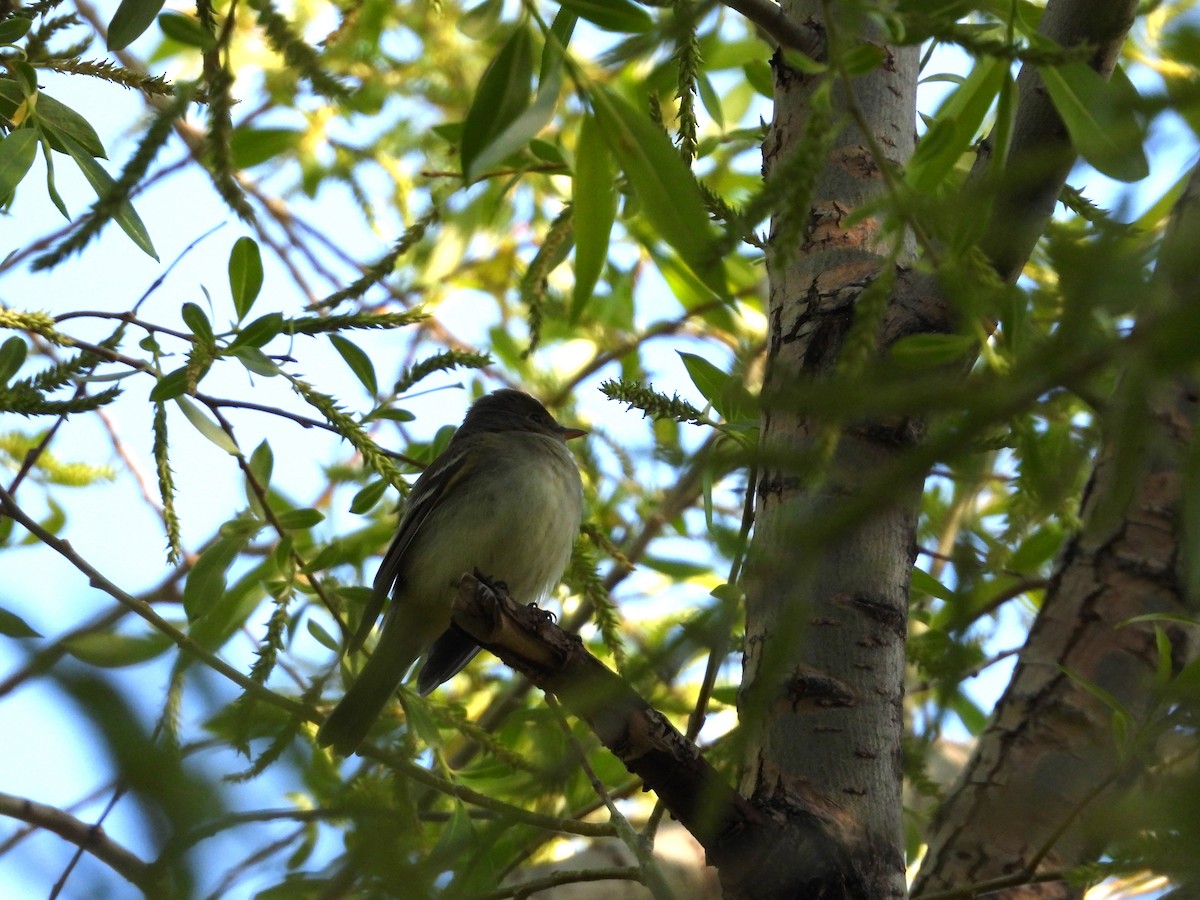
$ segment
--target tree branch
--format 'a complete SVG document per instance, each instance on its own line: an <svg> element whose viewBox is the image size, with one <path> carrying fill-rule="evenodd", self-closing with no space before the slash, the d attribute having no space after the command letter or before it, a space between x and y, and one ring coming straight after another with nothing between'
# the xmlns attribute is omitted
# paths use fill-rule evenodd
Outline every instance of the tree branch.
<svg viewBox="0 0 1200 900"><path fill-rule="evenodd" d="M149 896L158 897L170 896L173 892L163 870L159 870L109 838L100 827L89 824L55 807L5 793L0 793L0 815L26 822L55 834L72 844L88 852Z"/></svg>
<svg viewBox="0 0 1200 900"><path fill-rule="evenodd" d="M1018 94L1011 141L1001 171L997 171L993 134L983 141L967 183L968 189L996 179L1000 181L985 233L979 244L1003 279L1015 281L1044 229L1078 154L1034 64L1023 65L1017 81ZM1106 80L1111 74L1135 17L1138 0L1050 0L1040 22L1039 34L1066 48L1089 46L1094 49L1087 63Z"/></svg>
<svg viewBox="0 0 1200 900"><path fill-rule="evenodd" d="M787 15L774 0L721 0L725 5L739 13L773 38L783 47L798 50L815 59L822 59L827 51L822 33L811 25L796 21Z"/></svg>
<svg viewBox="0 0 1200 900"><path fill-rule="evenodd" d="M452 613L453 624L547 693L557 697L566 709L589 725L600 741L654 792L670 812L703 846L710 863L719 869L726 897L776 896L792 887L794 896L854 896L857 890L846 883L844 858L829 834L839 823L808 810L787 819L759 809L735 791L700 754L698 748L616 674L589 653L578 637L559 629L548 613L533 606L521 607L502 590L489 585L479 575L462 577Z"/></svg>

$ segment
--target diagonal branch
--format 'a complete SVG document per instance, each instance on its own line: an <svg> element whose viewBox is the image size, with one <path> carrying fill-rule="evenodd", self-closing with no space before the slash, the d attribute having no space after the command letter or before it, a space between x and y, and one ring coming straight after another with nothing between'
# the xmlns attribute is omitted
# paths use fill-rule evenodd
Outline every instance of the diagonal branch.
<svg viewBox="0 0 1200 900"><path fill-rule="evenodd" d="M1017 102L1011 142L1001 171L997 171L994 142L995 132L983 141L968 180L968 189L993 180L999 181L986 232L979 244L1003 279L1015 281L1044 229L1077 156L1063 120L1054 105L1035 64L1024 64L1017 80ZM1050 0L1040 22L1039 34L1065 48L1092 47L1088 63L1105 80L1110 77L1134 19L1139 0Z"/></svg>
<svg viewBox="0 0 1200 900"><path fill-rule="evenodd" d="M788 16L774 0L721 0L725 5L739 13L766 33L783 47L798 50L815 59L823 58L826 51L824 35L811 25L799 22Z"/></svg>
<svg viewBox="0 0 1200 900"><path fill-rule="evenodd" d="M5 793L0 793L0 815L26 822L55 834L72 844L88 852L144 892L146 896L165 897L172 894L169 882L165 878L166 870L157 869L108 837L101 828L81 820L55 807Z"/></svg>
<svg viewBox="0 0 1200 900"><path fill-rule="evenodd" d="M699 749L622 679L589 653L579 638L560 629L549 614L535 606L521 607L499 588L493 588L479 575L462 577L451 621L480 645L526 676L535 686L556 697L569 712L586 722L603 744L656 795L673 816L698 839L711 863L719 869L726 898L777 896L855 896L858 892L847 881L845 861L831 835L841 825L834 816L802 815L786 819L760 809L733 789L700 754Z"/></svg>

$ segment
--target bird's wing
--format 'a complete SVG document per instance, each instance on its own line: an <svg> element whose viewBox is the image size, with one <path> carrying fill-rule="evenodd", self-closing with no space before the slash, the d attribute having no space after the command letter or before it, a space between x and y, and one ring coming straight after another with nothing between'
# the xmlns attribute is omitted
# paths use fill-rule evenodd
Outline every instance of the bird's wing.
<svg viewBox="0 0 1200 900"><path fill-rule="evenodd" d="M348 647L351 652L361 648L380 614L388 597L393 595L398 584L403 579L407 553L421 529L451 490L476 468L478 456L462 451L466 448L454 447L453 439L446 450L417 480L410 495L410 502L401 520L396 534L383 559L374 581L372 595L364 610L362 620Z"/></svg>

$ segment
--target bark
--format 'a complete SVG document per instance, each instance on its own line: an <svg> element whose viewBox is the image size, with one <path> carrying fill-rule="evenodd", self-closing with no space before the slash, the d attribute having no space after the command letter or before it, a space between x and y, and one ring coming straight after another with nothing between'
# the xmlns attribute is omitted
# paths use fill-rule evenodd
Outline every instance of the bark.
<svg viewBox="0 0 1200 900"><path fill-rule="evenodd" d="M1085 526L1066 546L1013 678L956 787L940 811L914 891L915 897L958 896L968 887L1011 888L991 896L1076 897L1081 889L1062 881L1023 885L1037 874L1058 871L1095 859L1104 847L1105 831L1091 826L1091 816L1136 772L1117 752L1121 741L1112 710L1089 686L1097 687L1117 699L1132 720L1123 730L1134 731L1155 708L1158 653L1153 623L1124 624L1132 617L1152 613L1195 614L1187 595L1180 515L1184 485L1183 465L1194 437L1200 394L1192 376L1161 379L1152 372L1127 372L1126 389L1145 386L1150 414L1139 443L1132 434L1110 431L1086 492L1082 514ZM1154 329L1174 304L1194 304L1200 270L1195 249L1200 243L1200 175L1194 174L1167 235L1158 272L1168 308L1156 310L1150 302L1135 339L1154 340ZM1183 629L1166 621L1159 623L1172 642L1171 661L1177 670L1196 655ZM1129 479L1131 453L1137 465Z"/></svg>
<svg viewBox="0 0 1200 900"><path fill-rule="evenodd" d="M917 48L885 47L885 63L871 74L853 80L851 97L842 81L834 102L840 112L854 107L866 133L852 120L835 137L806 209L783 210L775 219L768 259L770 340L762 419L764 458L759 483L752 563L747 582L747 631L739 712L746 741L742 790L757 806L792 818L813 814L832 822L856 883L869 898L902 897L905 890L900 798L904 645L909 574L912 565L919 481L903 485L854 527L815 544L813 527L857 489L863 477L900 454L913 437L906 425L865 424L842 432L818 479L807 479L799 461L817 458L828 432L786 401L789 386L827 374L839 356L859 295L885 262L877 243L880 223L871 217L847 228L845 218L885 188L883 168L904 165L914 145ZM794 157L809 125L816 82L776 60L775 117L763 151L766 178ZM787 15L812 27L823 27L821 3L784 2ZM830 32L830 55L867 37L841 21ZM799 234L799 246L784 246L787 234Z"/></svg>

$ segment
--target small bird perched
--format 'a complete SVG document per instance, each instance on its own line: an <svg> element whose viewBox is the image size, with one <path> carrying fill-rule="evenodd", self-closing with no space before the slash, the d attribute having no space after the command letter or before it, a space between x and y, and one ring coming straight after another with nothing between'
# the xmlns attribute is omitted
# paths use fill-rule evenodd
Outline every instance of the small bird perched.
<svg viewBox="0 0 1200 900"><path fill-rule="evenodd" d="M520 391L503 388L475 401L445 450L417 479L396 533L374 581L373 593L349 650L362 646L387 598L391 598L376 647L358 677L318 731L317 742L345 756L354 752L419 655L427 654L418 676L418 689L423 696L461 670L479 650L463 633L450 628L451 607L460 577L476 570L506 585L512 598L527 603L539 600L557 584L569 560L582 514L582 487L578 468L564 442L587 432L559 424L538 400Z"/></svg>

